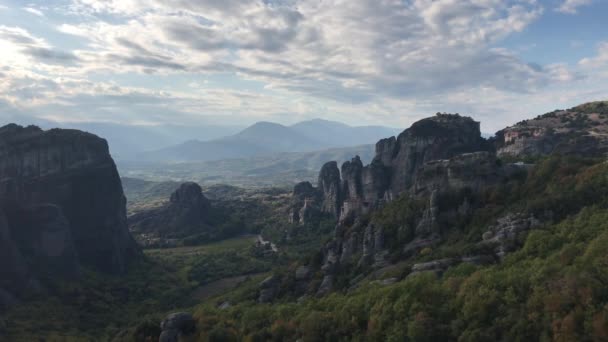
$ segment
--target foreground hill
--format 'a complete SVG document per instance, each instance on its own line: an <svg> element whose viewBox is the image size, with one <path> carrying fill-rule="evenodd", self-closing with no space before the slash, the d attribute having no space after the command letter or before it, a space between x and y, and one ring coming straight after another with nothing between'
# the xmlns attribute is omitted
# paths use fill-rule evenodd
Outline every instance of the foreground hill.
<svg viewBox="0 0 608 342"><path fill-rule="evenodd" d="M138 159L145 161L179 162L198 161L206 161L264 156L285 152L306 152L325 149L369 144L386 135L396 133L393 129L372 126L366 127L353 127L335 122L320 120L313 120L299 123L292 126L286 126L269 122L259 122L234 135L208 141L191 140L181 144L142 154Z"/></svg>

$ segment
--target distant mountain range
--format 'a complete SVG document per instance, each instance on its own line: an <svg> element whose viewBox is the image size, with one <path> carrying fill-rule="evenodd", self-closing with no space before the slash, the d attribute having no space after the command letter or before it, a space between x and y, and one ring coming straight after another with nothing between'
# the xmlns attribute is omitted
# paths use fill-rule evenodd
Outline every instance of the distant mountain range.
<svg viewBox="0 0 608 342"><path fill-rule="evenodd" d="M379 126L364 126L354 127L341 123L319 119L315 119L287 126L269 122L259 122L233 135L208 141L192 140L173 146L141 154L138 159L142 161L186 162L197 161L207 161L237 158L245 158L261 156L268 156L283 152L306 152L343 147L371 144L382 138L398 134L402 130Z"/></svg>
<svg viewBox="0 0 608 342"><path fill-rule="evenodd" d="M211 140L235 134L242 130L245 126L214 125L210 124L184 125L173 125L169 124L157 125L124 124L103 122L61 122L33 117L26 115L13 115L3 120L26 126L35 125L46 130L53 128L76 129L92 133L107 140L113 158L119 160L128 160L133 158L145 151L151 151L178 144L195 139L201 141Z"/></svg>
<svg viewBox="0 0 608 342"><path fill-rule="evenodd" d="M211 161L176 163L124 161L118 161L117 165L121 175L127 177L159 181L195 181L202 185L223 184L228 184L246 187L283 186L291 187L295 183L302 181L310 181L316 183L318 171L327 160L335 160L342 163L358 155L364 163L370 163L375 153L375 145L370 144L350 147L332 148L318 151L306 152L288 152L276 153L269 156L260 156L247 158L229 159ZM165 195L171 192L166 191Z"/></svg>

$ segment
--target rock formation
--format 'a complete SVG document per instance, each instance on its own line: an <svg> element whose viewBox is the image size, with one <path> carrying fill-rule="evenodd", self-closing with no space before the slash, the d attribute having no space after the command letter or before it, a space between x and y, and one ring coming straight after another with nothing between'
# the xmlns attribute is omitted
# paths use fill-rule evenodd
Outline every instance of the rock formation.
<svg viewBox="0 0 608 342"><path fill-rule="evenodd" d="M320 210L350 225L358 217L405 193L420 197L427 197L435 190L470 188L477 189L495 182L501 177L503 172L497 164L495 156L489 143L481 137L479 123L456 114L437 114L436 116L418 121L396 138L383 139L376 144L376 155L370 165L364 166L358 156L343 164L340 173L336 162L328 162L320 170L316 196L321 203ZM309 193L314 193L309 184L297 186L299 193L305 189Z"/></svg>
<svg viewBox="0 0 608 342"><path fill-rule="evenodd" d="M180 337L190 335L195 332L196 326L196 322L193 317L190 313L182 312L179 312L168 315L160 324L161 332L159 339L159 342L177 342L181 340Z"/></svg>
<svg viewBox="0 0 608 342"><path fill-rule="evenodd" d="M161 207L149 210L138 213L129 217L129 227L132 232L139 234L146 234L153 235L157 237L185 237L194 234L203 232L209 229L208 218L211 207L209 200L203 195L201 187L197 184L192 182L185 182L171 194L169 203Z"/></svg>
<svg viewBox="0 0 608 342"><path fill-rule="evenodd" d="M342 201L340 172L335 161L331 161L323 165L319 174L318 181L318 188L322 195L322 199L321 211L332 215L337 219L340 215L340 209Z"/></svg>
<svg viewBox="0 0 608 342"><path fill-rule="evenodd" d="M497 151L499 156L508 156L517 158L543 156L554 153L583 155L588 156L605 156L608 152L608 101L587 103L567 110L559 110L545 114L531 120L526 120L497 132L496 137Z"/></svg>
<svg viewBox="0 0 608 342"><path fill-rule="evenodd" d="M317 290L317 295L323 295L332 290L335 277L342 266L349 265L354 267L378 269L388 265L388 248L383 227L373 222L368 214L403 195L429 203L409 229L412 233L410 243L403 246L403 255L409 255L439 242L442 234L442 223L452 221L456 218L470 214L472 204L467 197L458 197L460 202L441 207L439 199L465 191L476 193L499 182L512 172L513 166L499 163L490 143L481 137L479 123L461 115L437 114L436 116L418 121L398 136L379 141L376 145L376 156L369 165L364 166L358 156L344 163L339 173L336 162L326 163L320 171L316 195L323 211L337 218L334 237L322 250L324 256L321 271L324 276ZM294 192L294 200L302 204L295 193L314 193L313 186L300 184Z"/></svg>
<svg viewBox="0 0 608 342"><path fill-rule="evenodd" d="M116 166L109 153L107 142L94 135L74 130L55 129L46 131L34 126L23 127L12 124L0 128L0 250L2 254L2 273L0 286L7 292L18 295L41 289L40 278L77 275L79 266L84 265L98 270L117 274L125 272L130 260L139 255L139 251L127 228L125 199Z"/></svg>
<svg viewBox="0 0 608 342"><path fill-rule="evenodd" d="M496 220L496 225L490 226L487 231L483 234L481 244L492 246L497 256L502 257L508 252L513 251L518 243L518 239L521 235L538 226L542 223L533 216L530 216L523 213L510 213Z"/></svg>

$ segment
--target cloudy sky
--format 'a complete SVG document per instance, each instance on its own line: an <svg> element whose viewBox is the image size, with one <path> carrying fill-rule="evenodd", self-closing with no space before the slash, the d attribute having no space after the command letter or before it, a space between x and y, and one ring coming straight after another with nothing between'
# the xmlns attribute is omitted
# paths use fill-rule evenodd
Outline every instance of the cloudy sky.
<svg viewBox="0 0 608 342"><path fill-rule="evenodd" d="M481 121L484 132L491 132L527 117L593 100L608 99L608 1L602 0L57 0L35 1L0 0L0 117L3 121L33 117L69 122L96 121L141 124L247 124L262 120L288 123L319 117L354 124L380 124L401 127L438 111L466 113Z"/></svg>

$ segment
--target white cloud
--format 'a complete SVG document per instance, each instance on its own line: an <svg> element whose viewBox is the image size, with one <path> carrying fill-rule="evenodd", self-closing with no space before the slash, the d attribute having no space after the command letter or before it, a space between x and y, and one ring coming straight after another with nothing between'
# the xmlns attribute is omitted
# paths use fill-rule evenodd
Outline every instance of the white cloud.
<svg viewBox="0 0 608 342"><path fill-rule="evenodd" d="M578 10L578 8L584 6L589 5L594 1L592 0L564 0L564 1L556 10L563 13L570 14L576 14Z"/></svg>
<svg viewBox="0 0 608 342"><path fill-rule="evenodd" d="M551 105L556 99L549 92L555 92L567 100L593 94L589 85L593 65L604 63L603 50L574 66L562 63L541 66L524 60L514 51L497 47L507 37L524 30L544 13L542 6L534 0L282 0L164 0L72 0L69 11L73 16L55 29L82 43L72 51L65 51L21 28L0 26L0 64L13 66L5 74L7 88L0 95L0 99L43 115L67 119L122 120L130 122L191 122L204 117L230 121L265 119L292 120L324 116L359 124L380 122L404 127L415 119L440 111L454 111L492 119L486 127L494 129L538 112L514 110L518 103L529 103L528 109ZM131 87L109 79L126 79L133 75L151 80L149 86ZM230 81L202 85L201 79L229 75ZM575 83L585 86L569 92L561 88ZM190 77L181 86L170 83L178 77ZM257 86L253 90L242 85L250 81ZM106 80L93 83L92 76Z"/></svg>
<svg viewBox="0 0 608 342"><path fill-rule="evenodd" d="M44 17L44 13L40 10L32 7L24 7L23 10L29 13L37 16Z"/></svg>

